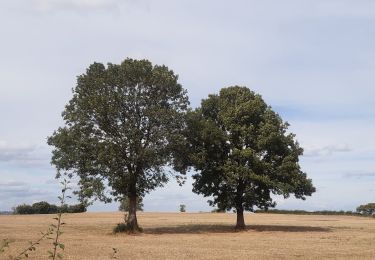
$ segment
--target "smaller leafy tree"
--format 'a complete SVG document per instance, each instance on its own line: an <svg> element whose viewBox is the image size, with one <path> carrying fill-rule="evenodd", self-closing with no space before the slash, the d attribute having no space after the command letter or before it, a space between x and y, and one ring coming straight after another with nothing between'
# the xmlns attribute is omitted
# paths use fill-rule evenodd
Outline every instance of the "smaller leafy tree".
<svg viewBox="0 0 375 260"><path fill-rule="evenodd" d="M184 204L180 204L180 212L186 212L186 205Z"/></svg>
<svg viewBox="0 0 375 260"><path fill-rule="evenodd" d="M357 207L356 211L361 214L366 215L375 215L375 203L369 203L367 204L361 205L358 207Z"/></svg>
<svg viewBox="0 0 375 260"><path fill-rule="evenodd" d="M213 200L208 202L213 206L217 206L221 210L228 210L235 209L237 216L236 229L245 229L244 210L253 211L257 208L266 209L276 205L271 195L282 195L286 198L293 194L296 198L304 199L315 191L312 182L300 168L299 163L299 157L304 152L295 139L295 135L287 132L288 125L264 101L261 97L245 87L234 86L222 89L218 95L211 95L206 99L202 101L201 106L188 114L186 137L187 142L185 154L181 152L182 164L193 166L197 172L194 176L193 191L204 196L212 196Z"/></svg>

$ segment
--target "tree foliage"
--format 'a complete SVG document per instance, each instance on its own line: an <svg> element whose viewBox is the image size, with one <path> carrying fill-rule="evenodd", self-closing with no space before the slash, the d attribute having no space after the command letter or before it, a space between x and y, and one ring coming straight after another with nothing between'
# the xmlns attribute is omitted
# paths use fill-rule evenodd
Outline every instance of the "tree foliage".
<svg viewBox="0 0 375 260"><path fill-rule="evenodd" d="M286 198L293 194L296 198L304 199L315 191L312 182L300 168L299 163L299 157L304 152L295 139L295 135L287 132L288 125L265 103L261 97L245 87L234 86L222 89L219 95L211 95L206 99L202 101L201 106L188 115L188 129L186 136L188 143L187 153L184 157L185 164L192 165L197 172L194 176L193 191L204 196L213 196L212 206L217 205L220 210L230 210L234 208L237 213L237 228L244 228L243 210L253 211L257 208L265 208L274 207L276 203L272 200L272 194L282 195Z"/></svg>
<svg viewBox="0 0 375 260"><path fill-rule="evenodd" d="M48 139L48 143L54 147L52 161L59 173L63 172L71 176L75 175L79 177L80 190L79 194L80 198L97 198L108 203L112 198L120 200L125 196L129 196L131 207L128 216L129 229L138 229L135 212L136 199L167 182L168 178L164 165L172 165L176 170L180 169L173 159L173 152L182 140L181 132L184 127L184 115L188 105L188 99L186 92L178 82L178 76L165 66L152 65L150 61L126 59L119 65L110 63L106 66L100 63L91 64L85 73L79 76L73 94L62 115L66 125L60 128ZM106 185L111 189L106 193Z"/></svg>
<svg viewBox="0 0 375 260"><path fill-rule="evenodd" d="M180 204L180 208L179 211L182 212L186 212L186 205L184 204Z"/></svg>
<svg viewBox="0 0 375 260"><path fill-rule="evenodd" d="M124 197L120 202L119 209L119 211L128 212L130 208L130 201L128 197ZM136 203L137 203L136 206L137 211L143 211L143 208L144 206L142 197L138 197Z"/></svg>
<svg viewBox="0 0 375 260"><path fill-rule="evenodd" d="M357 207L356 211L361 214L366 215L375 215L375 203L369 203L367 204L361 205L358 207Z"/></svg>

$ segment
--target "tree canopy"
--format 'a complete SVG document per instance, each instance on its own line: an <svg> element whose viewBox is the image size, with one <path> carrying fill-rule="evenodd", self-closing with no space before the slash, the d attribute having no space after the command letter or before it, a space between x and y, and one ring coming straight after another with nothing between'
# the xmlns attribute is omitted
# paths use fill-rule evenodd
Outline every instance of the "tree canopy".
<svg viewBox="0 0 375 260"><path fill-rule="evenodd" d="M282 195L286 198L293 194L296 198L304 199L315 191L312 182L300 168L299 163L299 157L304 152L295 139L295 135L287 132L288 123L284 122L261 97L245 87L235 86L221 89L218 95L210 95L207 99L203 100L200 107L189 113L188 118L188 129L186 133L187 143L187 151L183 158L186 164L192 166L197 172L194 176L193 191L204 196L212 196L213 200L209 201L212 206L217 205L220 210L229 210L234 208L237 213L237 228L241 229L245 227L243 214L244 210L253 211L255 207L263 209L276 206L271 194Z"/></svg>
<svg viewBox="0 0 375 260"><path fill-rule="evenodd" d="M367 204L361 205L358 207L357 207L356 211L361 214L366 215L375 215L375 203L369 203Z"/></svg>
<svg viewBox="0 0 375 260"><path fill-rule="evenodd" d="M168 178L165 168L166 165L179 169L172 156L176 146L183 140L181 132L184 128L184 116L188 106L188 98L186 92L178 82L178 76L166 66L153 65L149 60L140 60L126 59L120 65L110 63L106 66L100 63L94 63L90 65L86 72L78 77L76 86L73 90L73 97L66 106L62 115L66 126L61 127L48 138L48 144L54 147L52 159L52 163L57 167L58 175L63 173L72 176L78 176L80 189L79 194L80 198L95 198L108 202L113 198L118 201L128 196L130 205L127 223L130 230L138 230L136 215L136 202L138 197L143 197L146 193L167 182ZM111 189L106 193L107 186Z"/></svg>

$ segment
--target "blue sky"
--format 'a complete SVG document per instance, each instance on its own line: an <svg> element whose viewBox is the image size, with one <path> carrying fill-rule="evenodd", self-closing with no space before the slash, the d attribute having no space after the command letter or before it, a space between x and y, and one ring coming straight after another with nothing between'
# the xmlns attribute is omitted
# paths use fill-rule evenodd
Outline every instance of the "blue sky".
<svg viewBox="0 0 375 260"><path fill-rule="evenodd" d="M301 159L301 165L317 188L317 192L305 201L277 198L278 208L316 210L352 210L360 204L375 201L375 46L375 1L327 0L201 1L127 0L2 0L0 4L0 120L0 210L7 210L18 204L47 200L55 203L59 191L53 167L49 165L50 149L46 144L46 137L63 124L60 114L71 96L77 75L82 74L93 61L118 63L127 57L150 60L156 64L165 64L180 75L180 82L188 91L193 108L199 105L201 99L225 86L245 85L261 95L291 125L290 130L295 133L306 153ZM182 189L172 180L168 185L153 192L145 197L145 209L151 211L177 211L179 204L186 204L188 211L210 210L205 199L192 193L190 179ZM105 205L97 203L90 210L116 210L117 204Z"/></svg>

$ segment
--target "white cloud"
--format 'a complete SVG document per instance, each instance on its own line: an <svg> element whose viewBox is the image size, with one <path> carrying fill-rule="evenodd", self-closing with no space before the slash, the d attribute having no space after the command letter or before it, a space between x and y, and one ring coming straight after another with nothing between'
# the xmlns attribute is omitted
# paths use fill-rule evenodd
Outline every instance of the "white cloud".
<svg viewBox="0 0 375 260"><path fill-rule="evenodd" d="M25 166L30 167L34 166L39 167L43 166L46 167L49 165L50 156L50 152L47 147L38 146L25 143L9 143L5 141L0 140L0 163L6 163L10 164L14 166Z"/></svg>
<svg viewBox="0 0 375 260"><path fill-rule="evenodd" d="M316 148L306 148L304 154L304 156L310 157L329 156L335 153L351 152L352 150L348 145L344 144L345 145L330 145L322 147Z"/></svg>
<svg viewBox="0 0 375 260"><path fill-rule="evenodd" d="M373 172L362 172L364 171L358 172L358 171L356 172L346 173L342 176L345 178L350 178L361 179L366 178L364 179L371 178L375 178L375 174L374 170Z"/></svg>
<svg viewBox="0 0 375 260"><path fill-rule="evenodd" d="M24 203L30 203L36 200L40 201L49 199L56 200L52 192L42 188L33 186L32 183L28 183L14 180L12 181L0 182L0 210L8 210L12 207Z"/></svg>
<svg viewBox="0 0 375 260"><path fill-rule="evenodd" d="M4 188L15 187L22 187L28 184L26 182L18 181L8 181L6 182L0 182L0 187Z"/></svg>
<svg viewBox="0 0 375 260"><path fill-rule="evenodd" d="M117 0L34 0L34 3L37 9L45 11L46 10L56 9L63 8L101 8L116 7L119 1Z"/></svg>
<svg viewBox="0 0 375 260"><path fill-rule="evenodd" d="M318 5L318 9L321 14L332 17L332 16L341 17L350 17L350 18L354 17L361 18L365 17L374 18L375 12L375 2L371 0L362 0L353 5L353 0L331 0L327 1L320 1Z"/></svg>
<svg viewBox="0 0 375 260"><path fill-rule="evenodd" d="M4 141L0 140L0 161L6 161L23 160L27 159L30 155L35 149L35 146L30 145L26 144L10 144Z"/></svg>

